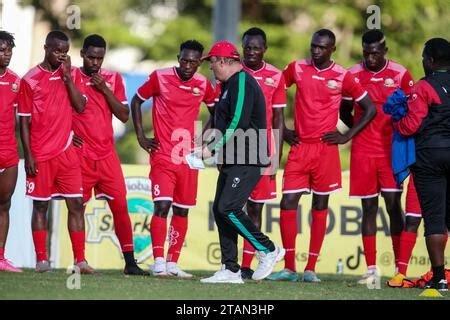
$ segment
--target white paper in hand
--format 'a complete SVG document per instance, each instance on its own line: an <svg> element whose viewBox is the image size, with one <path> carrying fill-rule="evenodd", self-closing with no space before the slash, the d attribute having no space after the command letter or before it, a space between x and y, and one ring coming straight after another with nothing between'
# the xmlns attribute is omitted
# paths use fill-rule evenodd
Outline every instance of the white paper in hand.
<svg viewBox="0 0 450 320"><path fill-rule="evenodd" d="M196 153L189 153L185 158L190 168L198 170L205 169L205 166L201 158L199 158L194 154Z"/></svg>

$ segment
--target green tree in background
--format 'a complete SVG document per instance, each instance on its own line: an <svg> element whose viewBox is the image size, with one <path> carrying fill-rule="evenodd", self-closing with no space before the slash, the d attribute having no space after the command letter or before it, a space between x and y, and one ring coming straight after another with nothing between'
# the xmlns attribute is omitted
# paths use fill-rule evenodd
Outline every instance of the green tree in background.
<svg viewBox="0 0 450 320"><path fill-rule="evenodd" d="M409 69L416 80L423 76L421 64L421 52L424 41L432 37L447 37L450 29L450 8L448 0L341 0L312 1L308 0L242 0L241 22L239 29L241 34L250 26L258 26L264 29L268 36L268 48L266 60L281 69L294 59L309 57L309 43L313 32L321 28L328 28L334 31L337 37L337 51L333 57L340 64L348 68L361 59L361 34L367 30L366 22L372 13L365 12L370 5L377 5L381 11L381 29L385 32L389 49L388 57L402 64ZM203 43L207 51L213 42L212 23L213 0L165 0L156 1L134 0L120 0L100 1L78 0L69 3L80 7L82 14L82 29L70 33L76 42L93 32L103 34L111 47L132 46L139 48L144 59L159 61L175 60L180 43L188 39L196 39ZM55 11L52 0L24 0L24 4L31 4L37 9L43 19L48 21L53 28L65 28L65 16ZM134 136L134 132L131 121L127 124L128 134L117 143L117 148L122 161L126 163L136 161L139 148ZM293 110L292 105L294 89L288 91L288 107L285 113L288 125L292 128L293 118ZM155 8L164 4L175 9L175 15L164 17ZM208 65L204 64L199 71L207 75L211 74ZM202 108L201 119L207 119L207 108ZM153 70L141 70L148 73Z"/></svg>

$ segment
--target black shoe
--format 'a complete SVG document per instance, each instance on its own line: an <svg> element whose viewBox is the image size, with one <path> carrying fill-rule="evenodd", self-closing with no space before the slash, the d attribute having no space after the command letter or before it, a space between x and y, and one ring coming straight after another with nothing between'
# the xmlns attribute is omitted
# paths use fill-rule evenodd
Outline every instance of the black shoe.
<svg viewBox="0 0 450 320"><path fill-rule="evenodd" d="M248 268L245 268L245 267L241 269L241 275L242 279L246 280L251 279L252 279L252 276L254 272L252 269Z"/></svg>
<svg viewBox="0 0 450 320"><path fill-rule="evenodd" d="M424 287L424 289L435 289L442 292L448 291L448 285L447 280L443 279L436 283L434 279L431 279Z"/></svg>
<svg viewBox="0 0 450 320"><path fill-rule="evenodd" d="M150 276L150 273L141 269L137 264L133 264L135 265L126 265L124 269L124 274L127 275L133 275L146 276Z"/></svg>

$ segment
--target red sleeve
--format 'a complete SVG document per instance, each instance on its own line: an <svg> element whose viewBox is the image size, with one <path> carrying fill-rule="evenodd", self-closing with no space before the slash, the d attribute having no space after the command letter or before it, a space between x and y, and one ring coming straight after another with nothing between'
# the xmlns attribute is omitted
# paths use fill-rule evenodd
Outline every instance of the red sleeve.
<svg viewBox="0 0 450 320"><path fill-rule="evenodd" d="M13 103L14 107L18 107L19 100L19 96L21 79L18 77L17 77L14 82L14 83L17 87L16 91L17 95L16 93Z"/></svg>
<svg viewBox="0 0 450 320"><path fill-rule="evenodd" d="M33 91L32 90L30 86L26 81L22 79L20 85L18 101L18 115L21 116L31 116L32 112Z"/></svg>
<svg viewBox="0 0 450 320"><path fill-rule="evenodd" d="M436 104L440 104L440 98L432 87L425 80L421 80L414 86L411 92L411 95L408 101L408 111L407 115L397 122L394 122L394 126L401 134L409 136L415 133L419 128L423 120L428 114L428 109L429 105Z"/></svg>
<svg viewBox="0 0 450 320"><path fill-rule="evenodd" d="M357 102L359 101L367 95L367 92L356 78L351 72L347 72L345 76L344 76L342 92L342 96L345 97L350 98L350 97Z"/></svg>
<svg viewBox="0 0 450 320"><path fill-rule="evenodd" d="M291 85L295 83L295 62L296 61L292 62L287 66L283 72L286 88L290 87Z"/></svg>
<svg viewBox="0 0 450 320"><path fill-rule="evenodd" d="M278 86L275 91L272 98L272 108L279 108L286 107L286 87L285 80L283 74L281 74L280 80Z"/></svg>
<svg viewBox="0 0 450 320"><path fill-rule="evenodd" d="M205 95L203 100L205 104L209 107L213 107L215 103L216 94L215 90L210 82L210 81L207 80L206 83L206 90Z"/></svg>
<svg viewBox="0 0 450 320"><path fill-rule="evenodd" d="M142 100L146 100L150 99L150 97L157 95L159 95L160 92L158 79L157 72L152 72L149 77L147 81L137 90L137 94Z"/></svg>
<svg viewBox="0 0 450 320"><path fill-rule="evenodd" d="M115 85L114 92L115 97L123 104L128 104L125 87L124 81L122 77L119 73L116 73Z"/></svg>
<svg viewBox="0 0 450 320"><path fill-rule="evenodd" d="M73 81L76 87L80 93L82 95L87 99L88 99L87 97L85 84L82 80L81 73L80 69L76 68L75 71L73 68L71 73L73 80Z"/></svg>
<svg viewBox="0 0 450 320"><path fill-rule="evenodd" d="M400 85L402 90L404 91L405 95L409 96L414 85L414 81L412 76L409 71L406 71L403 76L401 80L401 84Z"/></svg>

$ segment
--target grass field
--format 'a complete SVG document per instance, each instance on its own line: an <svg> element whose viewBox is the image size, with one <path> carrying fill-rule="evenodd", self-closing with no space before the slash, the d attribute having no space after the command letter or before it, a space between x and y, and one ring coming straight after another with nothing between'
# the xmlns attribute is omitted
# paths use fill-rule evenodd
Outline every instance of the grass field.
<svg viewBox="0 0 450 320"><path fill-rule="evenodd" d="M356 284L357 276L320 275L323 283L313 284L298 282L249 281L243 285L210 285L199 283L200 278L211 275L211 272L199 271L194 271L195 279L183 280L172 278L136 277L126 277L118 270L102 270L96 275L81 275L80 283L81 289L68 289L66 285L69 276L65 270L60 269L44 274L38 274L31 270L27 270L23 273L17 274L0 272L0 300L32 299L49 300L58 300L62 299L75 300L91 300L95 299L102 300L168 300L172 299L177 300L362 300L377 300L450 299L450 294L444 292L444 298L428 298L418 297L422 290L416 289L396 289L388 288L384 283L387 279L383 277L380 289L369 289L365 286Z"/></svg>

